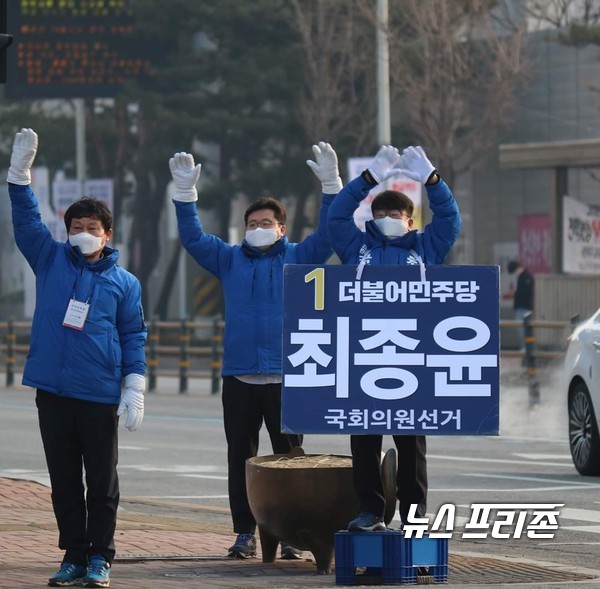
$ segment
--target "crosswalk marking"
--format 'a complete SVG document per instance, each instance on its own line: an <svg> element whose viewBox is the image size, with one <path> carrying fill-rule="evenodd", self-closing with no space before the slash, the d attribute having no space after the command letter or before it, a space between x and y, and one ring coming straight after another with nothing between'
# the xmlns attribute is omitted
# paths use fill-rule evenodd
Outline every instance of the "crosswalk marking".
<svg viewBox="0 0 600 589"><path fill-rule="evenodd" d="M515 453L512 455L528 460L559 460L572 461L571 457L568 453L556 454L541 454L519 453Z"/></svg>
<svg viewBox="0 0 600 589"><path fill-rule="evenodd" d="M572 531L592 533L600 534L600 525L578 526L571 526L559 525L559 529Z"/></svg>
<svg viewBox="0 0 600 589"><path fill-rule="evenodd" d="M129 469L141 472L159 472L170 473L181 476L188 476L192 474L200 474L225 472L224 466L204 465L176 464L170 465L136 464L120 464L119 469Z"/></svg>
<svg viewBox="0 0 600 589"><path fill-rule="evenodd" d="M548 477L540 476L512 475L499 475L488 473L465 473L465 476L480 478L501 479L536 482L552 483L559 484L561 487L583 489L581 488L596 488L600 489L600 484L597 483L575 480L553 479Z"/></svg>
<svg viewBox="0 0 600 589"><path fill-rule="evenodd" d="M178 476L181 476L189 478L200 478L207 479L222 480L226 480L229 478L226 476L209 475L197 474L182 474Z"/></svg>
<svg viewBox="0 0 600 589"><path fill-rule="evenodd" d="M583 521L591 523L600 523L600 511L563 507L560 512L560 519L564 520L565 519L580 521Z"/></svg>
<svg viewBox="0 0 600 589"><path fill-rule="evenodd" d="M438 459L446 462L450 461L469 462L478 462L490 464L501 464L520 465L529 467L532 466L549 466L573 468L573 464L566 460L563 462L552 462L544 460L527 460L505 459L500 459L485 457L476 457L454 456L444 455L428 454L426 459Z"/></svg>
<svg viewBox="0 0 600 589"><path fill-rule="evenodd" d="M152 499L193 499L197 500L200 499L204 500L209 499L228 499L228 495L227 494L223 495L170 495L163 495L155 496L149 495L141 496L139 497L147 500Z"/></svg>
<svg viewBox="0 0 600 589"><path fill-rule="evenodd" d="M6 470L0 470L0 477L12 479L22 479L36 482L47 487L50 487L50 479L47 471L43 470L8 469Z"/></svg>

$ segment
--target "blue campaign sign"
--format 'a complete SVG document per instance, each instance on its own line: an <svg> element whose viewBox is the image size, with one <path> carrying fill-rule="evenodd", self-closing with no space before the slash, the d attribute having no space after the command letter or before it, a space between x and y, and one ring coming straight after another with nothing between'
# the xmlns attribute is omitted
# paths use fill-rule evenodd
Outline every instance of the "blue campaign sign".
<svg viewBox="0 0 600 589"><path fill-rule="evenodd" d="M495 266L427 266L423 277L419 266L285 265L284 273L282 431L300 433L353 434L488 435L499 433L499 268Z"/></svg>

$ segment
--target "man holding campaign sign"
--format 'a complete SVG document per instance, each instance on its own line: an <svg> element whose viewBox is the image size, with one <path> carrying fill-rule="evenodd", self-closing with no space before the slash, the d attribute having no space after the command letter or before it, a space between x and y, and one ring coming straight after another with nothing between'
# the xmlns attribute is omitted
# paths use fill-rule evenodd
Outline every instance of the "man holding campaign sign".
<svg viewBox="0 0 600 589"><path fill-rule="evenodd" d="M394 146L382 146L369 167L358 177L345 186L331 205L328 219L330 239L334 250L344 264L358 264L356 280L360 280L365 265L388 264L419 266L421 279L425 282L425 264L442 264L457 238L461 227L461 220L457 204L449 188L441 178L421 147L408 147L400 154ZM360 502L360 513L348 526L349 530L373 531L385 528L383 520L385 502L380 467L382 435L351 435L354 483ZM425 435L393 435L398 452L398 492L400 517L405 523L411 504L418 504L417 515L425 515L427 491L426 440ZM425 185L433 218L422 233L413 228L413 203L409 197L398 191L386 190L376 196L371 205L373 219L365 224L365 231L361 231L354 223L353 213L374 186L397 174L401 174Z"/></svg>

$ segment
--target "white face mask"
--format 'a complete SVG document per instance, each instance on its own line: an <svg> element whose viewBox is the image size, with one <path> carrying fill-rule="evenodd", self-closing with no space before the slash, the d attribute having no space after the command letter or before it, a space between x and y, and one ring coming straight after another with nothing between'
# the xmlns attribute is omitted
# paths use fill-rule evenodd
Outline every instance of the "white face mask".
<svg viewBox="0 0 600 589"><path fill-rule="evenodd" d="M81 232L74 235L69 234L69 242L73 247L78 246L84 256L91 255L98 251L102 248L102 243L103 237L98 237L85 232Z"/></svg>
<svg viewBox="0 0 600 589"><path fill-rule="evenodd" d="M263 229L258 227L255 229L246 231L245 238L250 245L259 248L272 246L278 239L277 230L272 228L270 229Z"/></svg>
<svg viewBox="0 0 600 589"><path fill-rule="evenodd" d="M375 223L382 233L387 237L400 237L409 232L408 220L404 219L394 219L387 216L379 219L375 219Z"/></svg>

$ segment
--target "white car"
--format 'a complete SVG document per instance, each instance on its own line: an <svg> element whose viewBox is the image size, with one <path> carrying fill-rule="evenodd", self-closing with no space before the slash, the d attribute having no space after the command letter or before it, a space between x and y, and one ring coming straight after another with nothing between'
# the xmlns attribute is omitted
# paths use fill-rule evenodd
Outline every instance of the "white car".
<svg viewBox="0 0 600 589"><path fill-rule="evenodd" d="M569 442L573 462L580 475L600 475L600 440L597 416L600 409L600 309L592 317L577 326L570 337L565 360L565 371L568 396Z"/></svg>

